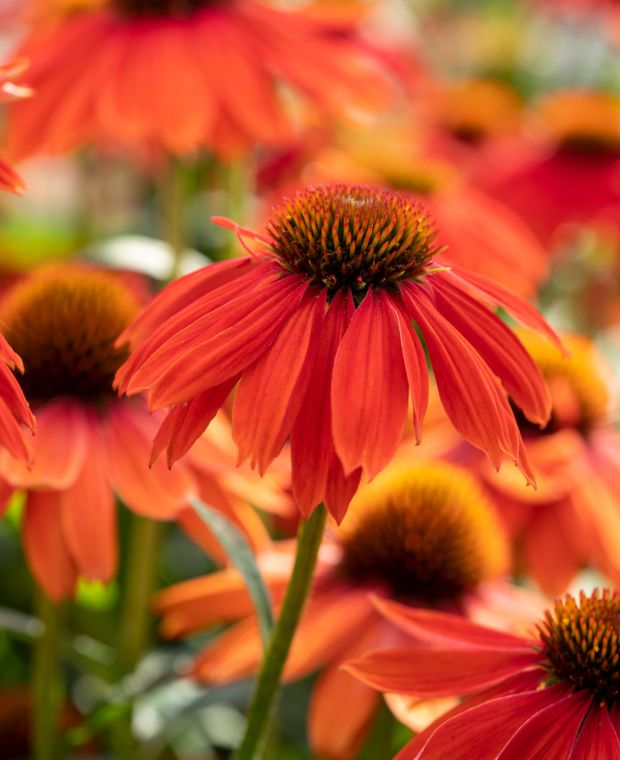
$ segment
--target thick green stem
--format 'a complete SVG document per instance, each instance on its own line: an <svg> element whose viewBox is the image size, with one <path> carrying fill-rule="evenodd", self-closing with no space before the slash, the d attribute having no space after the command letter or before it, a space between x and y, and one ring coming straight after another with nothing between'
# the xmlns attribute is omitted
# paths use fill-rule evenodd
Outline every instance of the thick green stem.
<svg viewBox="0 0 620 760"><path fill-rule="evenodd" d="M317 557L325 526L327 513L323 504L317 507L308 521L302 521L299 531L296 558L279 617L272 635L259 672L253 699L248 712L248 721L245 736L236 755L236 760L258 760L262 757L274 711L282 673L293 638L311 588Z"/></svg>
<svg viewBox="0 0 620 760"><path fill-rule="evenodd" d="M59 718L62 699L62 687L60 674L61 624L61 608L39 590L37 601L38 615L42 624L42 632L35 646L33 669L33 760L59 760L64 755L59 738Z"/></svg>

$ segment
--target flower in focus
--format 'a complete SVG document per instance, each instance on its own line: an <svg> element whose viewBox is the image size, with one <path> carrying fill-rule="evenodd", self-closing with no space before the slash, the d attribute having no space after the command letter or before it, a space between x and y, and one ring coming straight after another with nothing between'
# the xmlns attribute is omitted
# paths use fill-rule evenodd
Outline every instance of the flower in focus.
<svg viewBox="0 0 620 760"><path fill-rule="evenodd" d="M533 426L521 414L516 415L538 485L537 491L526 489L506 471L497 476L479 456L477 468L518 546L521 565L549 594L563 593L581 566L590 564L601 570L616 582L620 582L620 561L617 548L620 541L620 439L610 420L610 390L605 363L593 344L583 336L569 335L563 340L572 355L565 357L547 347L536 335L523 336L524 345L540 369L551 391L553 404L551 417L547 425L540 428Z"/></svg>
<svg viewBox="0 0 620 760"><path fill-rule="evenodd" d="M402 760L462 760L464 754L482 760L543 760L589 760L620 757L620 687L618 623L620 616L620 593L595 590L589 597L581 592L579 602L567 595L546 612L535 637L525 638L494 630L445 613L410 609L395 605L386 605L390 621L415 638L415 642L398 649L374 652L347 665L350 672L374 688L428 698L467 695L465 700L413 739L396 758Z"/></svg>
<svg viewBox="0 0 620 760"><path fill-rule="evenodd" d="M14 80L18 79L21 74L27 67L27 63L21 59L4 65L0 65L0 102L5 102L17 99L29 97L32 93L30 89L21 85L16 85ZM25 190L25 186L23 180L11 166L0 158L0 189L10 191L21 195Z"/></svg>
<svg viewBox="0 0 620 760"><path fill-rule="evenodd" d="M539 371L511 330L483 304L501 305L514 316L558 341L551 329L530 305L485 278L453 268L449 271L436 260L435 228L423 208L395 192L359 186L335 185L307 189L273 211L266 238L222 219L220 223L262 247L258 253L207 267L174 283L162 292L122 336L131 342L132 355L116 376L121 392L132 394L148 389L151 408L172 407L154 443L154 453L167 449L169 464L183 456L237 384L232 422L241 462L248 458L263 473L290 436L293 493L304 516L323 500L339 522L363 475L371 480L390 460L400 440L411 396L414 426L419 440L428 397L428 372L425 354L414 323L425 340L443 404L453 424L469 441L487 453L496 468L507 455L531 478L515 419L499 381L533 424L545 425L550 411L550 397Z"/></svg>
<svg viewBox="0 0 620 760"><path fill-rule="evenodd" d="M373 593L381 599L398 599L410 605L445 609L502 627L512 627L539 615L542 608L531 597L509 586L502 577L508 566L508 547L502 529L485 495L465 470L441 462L391 465L370 484L358 492L342 525L334 530L322 546L314 590L296 634L284 675L287 680L299 679L318 669L324 669L313 690L309 714L309 737L314 754L332 760L354 757L378 708L378 695L341 670L343 660L405 639L394 626L378 614L370 598ZM162 631L169 636L181 636L226 621L239 621L202 651L192 668L193 676L210 683L224 683L253 674L261 659L261 641L251 602L237 571L229 570L184 582L159 593L155 607L163 614ZM281 601L294 558L294 544L283 542L260 554L258 560L276 606ZM430 709L445 709L445 705L399 704L398 709L417 725Z"/></svg>
<svg viewBox="0 0 620 760"><path fill-rule="evenodd" d="M201 440L193 457L172 473L161 462L148 469L150 446L159 422L149 415L143 399L119 400L111 387L114 374L129 353L127 347L114 344L141 306L137 291L122 275L84 267L59 265L34 272L13 286L0 303L0 327L22 357L25 373L17 379L38 418L31 463L19 462L11 451L0 452L0 475L3 498L8 499L13 488L26 490L23 532L27 560L37 580L51 598L59 600L72 595L78 576L109 582L116 570L117 556L115 493L135 512L159 520L180 516L191 494L205 498L246 528L238 503L216 488L213 472L200 454ZM256 516L245 531L258 543L267 537ZM191 534L206 541L197 528Z"/></svg>
<svg viewBox="0 0 620 760"><path fill-rule="evenodd" d="M53 12L54 20L39 21L19 52L31 60L30 79L39 93L35 101L10 107L6 148L12 157L20 158L39 153L63 153L92 141L115 144L146 145L181 154L204 146L225 160L258 144L280 144L290 133L291 123L279 91L284 84L308 99L314 109L343 111L343 104L366 109L386 104L386 79L379 73L378 58L357 38L352 20L328 21L313 17L311 13L270 8L255 0L111 0L78 4L67 2L64 15Z"/></svg>

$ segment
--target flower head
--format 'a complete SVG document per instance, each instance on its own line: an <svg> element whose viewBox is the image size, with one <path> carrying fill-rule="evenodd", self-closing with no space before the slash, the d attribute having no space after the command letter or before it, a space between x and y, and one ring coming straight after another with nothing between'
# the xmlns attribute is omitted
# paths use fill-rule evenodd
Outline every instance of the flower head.
<svg viewBox="0 0 620 760"><path fill-rule="evenodd" d="M414 465L392 464L369 485L358 491L342 524L329 533L321 551L313 592L296 635L285 671L287 680L299 679L319 668L323 669L312 694L309 716L309 736L313 752L331 760L346 760L355 756L378 706L377 696L340 669L345 658L397 643L404 639L395 626L378 614L370 598L371 591L378 606L393 598L417 607L447 609L478 620L491 616L500 627L510 627L525 611L530 614L531 599L509 587L503 578L507 565L507 542L487 499L466 470L439 462L420 462ZM224 621L235 621L226 633L214 638L193 664L192 673L205 682L222 683L251 675L261 660L261 641L250 601L239 574L231 569L179 584L159 593L155 605L163 615L162 630L169 636L185 635ZM280 603L291 569L294 547L286 541L260 553L257 559L276 605Z"/></svg>
<svg viewBox="0 0 620 760"><path fill-rule="evenodd" d="M530 477L521 439L500 381L532 423L546 424L551 401L538 370L512 331L482 303L503 305L509 312L555 339L551 330L532 307L482 277L444 267L436 258L433 224L419 205L393 192L365 187L341 185L309 189L277 208L267 226L268 236L241 229L227 219L218 222L237 231L251 256L208 267L173 284L160 295L122 336L132 344L132 355L116 376L119 389L129 394L148 389L151 407L173 407L155 443L155 453L167 449L170 463L183 456L237 383L233 414L233 430L242 461L248 458L263 471L291 437L293 491L305 515L323 500L340 522L363 474L371 479L389 462L399 442L411 397L415 430L419 439L428 396L428 366L417 329L424 339L445 408L455 427L472 443L486 452L496 468L507 455ZM246 239L262 246L257 252L248 248Z"/></svg>
<svg viewBox="0 0 620 760"><path fill-rule="evenodd" d="M224 476L234 465L220 462L213 472L211 449L202 444L179 470L171 473L161 462L149 469L149 451L158 420L151 418L142 399L119 401L111 385L116 371L128 354L127 347L115 343L140 307L142 294L121 274L75 265L61 265L34 271L12 287L0 303L0 327L22 352L24 374L10 378L21 387L36 414L38 423L30 463L19 461L14 450L0 452L0 475L4 497L8 499L13 487L27 491L23 527L26 556L37 580L51 598L61 599L72 595L78 576L105 581L112 579L117 563L116 494L133 511L157 519L179 518L191 534L210 548L212 543L188 516L187 497L199 494L239 524L257 547L267 536L255 515L246 516L243 504L225 484Z"/></svg>
<svg viewBox="0 0 620 760"><path fill-rule="evenodd" d="M421 611L384 604L392 622L413 637L406 648L376 652L349 664L349 671L375 688L421 696L468 695L464 701L417 736L398 756L398 760L462 760L464 747L471 749L472 755L481 760L496 758L551 757L561 760L617 757L620 752L619 730L620 680L618 638L620 619L620 596L617 591L594 591L591 595L581 594L578 602L569 595L557 601L553 610L546 613L535 638L522 638L485 628L444 613Z"/></svg>
<svg viewBox="0 0 620 760"><path fill-rule="evenodd" d="M309 11L276 9L256 0L102 0L62 0L49 18L38 21L20 51L30 59L30 79L39 96L30 103L10 107L7 129L7 151L15 159L41 153L63 153L92 142L165 151L181 155L204 147L225 161L252 150L255 145L279 145L289 137L293 128L285 101L280 96L281 84L324 113L340 112L349 107L369 111L384 106L391 97L379 60L359 38L353 20L330 23L313 18Z"/></svg>

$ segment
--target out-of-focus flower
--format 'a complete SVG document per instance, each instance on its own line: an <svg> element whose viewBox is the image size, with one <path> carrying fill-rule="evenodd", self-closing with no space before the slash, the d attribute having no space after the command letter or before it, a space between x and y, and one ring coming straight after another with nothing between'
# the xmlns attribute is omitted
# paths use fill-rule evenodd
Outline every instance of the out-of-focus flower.
<svg viewBox="0 0 620 760"><path fill-rule="evenodd" d="M183 153L204 147L226 160L259 144L279 144L290 135L291 121L279 91L284 84L304 96L315 110L373 109L388 102L385 78L379 70L378 59L356 35L353 22L321 20L306 12L271 8L256 0L108 0L77 8L70 3L55 21L39 22L20 50L31 60L30 79L39 96L32 103L13 105L9 110L7 148L12 157L20 158L39 153L63 153L91 141L162 148L173 153Z"/></svg>
<svg viewBox="0 0 620 760"><path fill-rule="evenodd" d="M183 456L239 381L233 409L233 431L242 461L249 457L262 473L291 436L293 492L304 516L323 500L340 522L363 474L371 479L389 462L400 440L411 396L415 431L419 440L428 396L428 365L414 322L424 338L445 410L456 428L498 467L506 455L531 479L517 425L498 378L531 422L545 425L550 411L550 397L537 368L510 329L480 302L503 306L515 317L558 340L541 316L529 304L488 280L454 268L449 270L436 260L435 228L423 208L395 192L358 186L336 185L307 189L275 210L264 237L223 219L219 222L262 247L247 257L210 266L175 283L162 292L122 336L130 341L133 353L116 376L121 392L132 394L148 389L151 408L172 407L154 443L154 453L167 449L170 464Z"/></svg>
<svg viewBox="0 0 620 760"><path fill-rule="evenodd" d="M467 695L465 700L421 733L397 755L397 760L462 760L466 756L482 760L516 760L542 758L553 760L585 760L620 757L620 693L618 621L620 614L620 593L607 591L581 594L578 603L569 595L546 612L535 637L523 638L487 628L445 613L409 609L400 605L383 603L391 622L416 640L407 647L372 653L348 665L348 670L373 688L430 698Z"/></svg>
<svg viewBox="0 0 620 760"><path fill-rule="evenodd" d="M507 472L492 473L480 456L478 469L495 500L517 544L520 564L548 593L559 594L566 590L577 571L585 564L593 565L607 574L616 582L620 582L620 559L617 548L620 541L620 438L610 422L609 387L604 362L592 343L585 337L570 335L564 339L571 357L563 357L549 350L535 335L523 336L524 345L539 367L550 388L553 402L550 422L541 429L534 427L518 413L519 425L538 484L537 490L524 488Z"/></svg>
<svg viewBox="0 0 620 760"><path fill-rule="evenodd" d="M285 671L286 680L299 678L324 667L313 691L309 714L309 736L313 751L323 758L342 760L354 757L378 706L378 696L340 669L344 659L403 639L392 625L377 613L371 599L371 592L383 599L399 599L411 605L444 609L503 627L528 625L543 609L532 597L509 586L503 578L508 564L508 546L492 507L466 470L435 461L410 465L391 465L371 484L358 492L342 525L322 545L314 591L296 635ZM191 673L209 683L222 683L251 675L261 660L261 642L250 600L237 571L228 570L171 587L157 595L156 607L163 615L162 630L169 636L184 635L224 621L238 621L198 656ZM280 603L294 556L294 545L286 541L259 555L259 562L276 603ZM405 712L408 721L418 726L431 710L446 709L446 705L406 704L397 699L399 712Z"/></svg>
<svg viewBox="0 0 620 760"><path fill-rule="evenodd" d="M19 78L28 65L25 60L17 60L10 63L0 66L0 102L4 103L16 99L27 98L32 94L32 90L22 85L15 84L15 80ZM12 167L0 158L0 189L7 190L21 195L25 190L25 186L23 180Z"/></svg>
<svg viewBox="0 0 620 760"><path fill-rule="evenodd" d="M115 346L115 341L140 308L137 292L122 275L84 267L59 265L34 272L9 290L0 304L0 327L20 352L26 372L18 380L38 419L31 464L19 461L7 451L0 452L0 474L3 498L7 499L13 488L27 490L23 529L27 559L38 582L53 600L72 595L78 576L108 582L116 571L117 553L115 493L131 510L157 520L178 517L192 494L201 496L232 518L258 546L267 538L257 516L248 518L214 473L214 464L200 455L200 448L177 470L170 472L162 462L148 468L150 447L159 421L149 415L143 399L119 401L111 386L114 373L129 353L126 346Z"/></svg>
<svg viewBox="0 0 620 760"><path fill-rule="evenodd" d="M597 92L562 91L541 100L532 114L532 129L536 130L537 142L534 151L530 146L528 160L516 162L509 161L503 170L494 165L485 177L479 177L483 187L519 213L547 245L552 240L562 224L587 223L602 218L617 225L620 211L620 97Z"/></svg>

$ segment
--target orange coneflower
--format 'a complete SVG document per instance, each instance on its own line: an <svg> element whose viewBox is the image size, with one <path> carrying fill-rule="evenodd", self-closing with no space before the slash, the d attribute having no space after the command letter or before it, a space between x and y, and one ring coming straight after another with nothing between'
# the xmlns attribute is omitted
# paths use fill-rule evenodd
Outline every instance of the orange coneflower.
<svg viewBox="0 0 620 760"><path fill-rule="evenodd" d="M386 102L385 81L377 72L377 59L356 36L352 22L320 20L305 12L272 8L257 0L103 0L77 4L64 1L65 13L47 23L39 22L19 52L30 59L30 80L39 93L35 102L10 108L6 146L12 156L21 158L37 153L61 153L92 141L147 145L179 154L203 147L226 159L257 144L280 144L290 133L291 123L279 91L284 84L309 99L314 108L342 110L345 104L364 108Z"/></svg>
<svg viewBox="0 0 620 760"><path fill-rule="evenodd" d="M411 395L415 427L419 439L428 396L428 373L426 359L414 323L425 340L442 401L453 424L472 443L486 452L496 468L507 455L529 476L522 441L498 377L531 422L545 424L551 401L537 368L510 329L480 302L503 306L513 315L557 339L533 307L486 279L455 268L449 270L436 261L435 228L423 208L395 192L358 186L335 185L307 189L274 211L264 236L239 228L231 221L219 221L260 246L260 252L208 267L173 284L159 295L122 336L131 342L133 353L116 378L121 391L132 394L149 388L150 407L173 407L155 442L155 453L167 449L170 464L184 454L239 381L233 412L233 432L243 460L249 458L264 472L290 435L293 491L304 516L323 500L339 522L364 473L370 480L389 462L400 440Z"/></svg>
<svg viewBox="0 0 620 760"><path fill-rule="evenodd" d="M365 683L381 691L406 693L420 698L468 695L464 701L413 739L397 756L397 760L568 760L610 759L620 757L620 687L618 621L620 617L620 593L604 590L602 594L595 590L590 596L580 593L579 603L569 595L555 603L538 625L537 635L526 638L486 628L445 613L408 609L396 604L383 603L391 622L416 639L406 647L374 653L349 664L348 669Z"/></svg>
<svg viewBox="0 0 620 760"><path fill-rule="evenodd" d="M72 595L78 575L108 582L116 570L117 550L115 493L131 510L155 519L169 519L182 515L190 495L200 496L228 514L258 547L267 536L257 517L247 516L217 473L218 466L198 451L175 472L158 462L149 470L149 452L158 422L149 415L143 399L120 401L112 389L113 375L128 354L127 347L114 344L141 305L135 290L120 274L79 266L58 266L33 272L9 290L0 304L0 326L22 357L25 373L17 379L37 416L37 431L33 441L32 463L23 463L4 450L0 455L0 474L3 498L8 498L13 487L27 491L23 527L27 559L37 580L50 597L57 600ZM190 532L203 542L208 540L195 526ZM192 528L191 516L183 520ZM211 437L211 446L218 443Z"/></svg>
<svg viewBox="0 0 620 760"><path fill-rule="evenodd" d="M478 469L486 486L495 499L518 548L517 555L521 568L531 575L548 593L559 594L566 590L577 571L585 564L593 565L607 574L616 582L620 581L620 557L617 552L620 539L620 438L614 429L609 414L610 393L604 362L594 346L586 337L567 335L565 342L571 353L570 357L555 356L535 335L524 336L524 344L550 386L553 403L550 422L542 428L536 428L518 414L519 425L538 484L537 490L522 488L508 472L496 474L478 457Z"/></svg>
<svg viewBox="0 0 620 760"><path fill-rule="evenodd" d="M500 525L481 489L464 469L437 462L391 465L371 484L358 492L344 521L323 544L313 593L293 643L285 671L285 679L297 679L324 667L313 691L309 713L309 736L312 748L320 757L341 760L354 756L378 707L378 696L340 670L344 659L381 646L397 643L402 636L374 610L371 592L383 599L399 599L412 605L445 609L502 626L527 624L529 618L540 613L539 601L509 586L502 577L508 566L508 546ZM261 660L261 642L250 601L237 572L229 570L177 585L160 593L155 604L163 616L162 630L169 636L183 635L222 621L240 621L209 645L192 666L193 676L214 684L249 676ZM275 601L279 604L292 564L294 547L287 541L259 555L259 561ZM424 705L406 706L408 720L418 725Z"/></svg>

